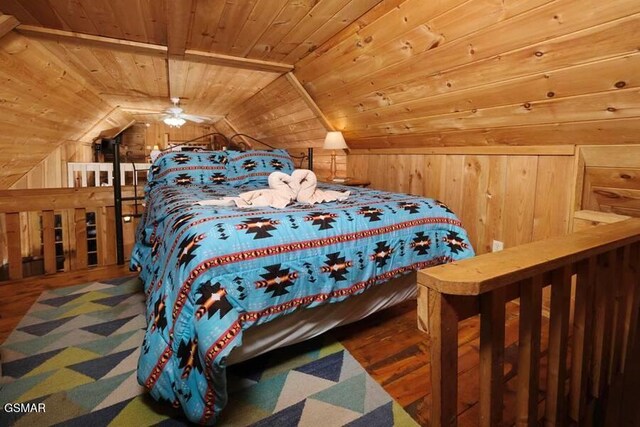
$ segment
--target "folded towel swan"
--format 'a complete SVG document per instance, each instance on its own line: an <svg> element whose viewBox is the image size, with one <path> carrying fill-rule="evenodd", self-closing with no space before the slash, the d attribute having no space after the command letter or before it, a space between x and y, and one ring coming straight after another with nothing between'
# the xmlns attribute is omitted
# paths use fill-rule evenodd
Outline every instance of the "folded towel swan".
<svg viewBox="0 0 640 427"><path fill-rule="evenodd" d="M346 200L350 194L349 190L345 192L317 189L317 178L314 172L306 169L297 169L290 175L280 172L274 172L269 175L268 180L269 188L250 191L242 193L234 197L226 197L219 199L202 200L196 203L203 205L248 207L272 207L282 209L295 200L301 203L313 205L317 203L329 202L337 200Z"/></svg>

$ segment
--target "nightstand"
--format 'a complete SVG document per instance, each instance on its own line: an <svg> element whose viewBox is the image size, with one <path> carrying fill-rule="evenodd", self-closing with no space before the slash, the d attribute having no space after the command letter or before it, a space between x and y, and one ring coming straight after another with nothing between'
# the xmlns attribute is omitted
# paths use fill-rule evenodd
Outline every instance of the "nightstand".
<svg viewBox="0 0 640 427"><path fill-rule="evenodd" d="M327 178L320 178L319 181L326 183L358 187L366 188L371 184L370 181L354 178L345 178L344 181L332 181Z"/></svg>

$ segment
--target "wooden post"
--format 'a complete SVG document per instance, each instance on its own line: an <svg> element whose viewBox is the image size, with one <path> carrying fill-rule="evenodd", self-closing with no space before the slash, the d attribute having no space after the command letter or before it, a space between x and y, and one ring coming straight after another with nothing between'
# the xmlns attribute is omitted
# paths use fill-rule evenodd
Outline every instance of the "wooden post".
<svg viewBox="0 0 640 427"><path fill-rule="evenodd" d="M88 250L87 245L87 238L86 215L86 209L82 208L75 208L75 232L76 256L75 269L86 269L88 264L87 254Z"/></svg>
<svg viewBox="0 0 640 427"><path fill-rule="evenodd" d="M445 295L429 289L429 327L431 334L431 345L430 349L431 357L432 410L431 421L433 427L452 426L457 425L457 397L458 339L458 315L455 308L455 296Z"/></svg>
<svg viewBox="0 0 640 427"><path fill-rule="evenodd" d="M505 287L480 295L480 302L481 317L480 332L480 425L488 427L499 425L502 419L503 403L504 360L505 320Z"/></svg>
<svg viewBox="0 0 640 427"><path fill-rule="evenodd" d="M57 271L55 239L55 216L53 210L47 210L42 212L42 228L44 252L43 254L44 258L44 270L46 274L52 274Z"/></svg>
<svg viewBox="0 0 640 427"><path fill-rule="evenodd" d="M570 310L571 284L572 267L568 265L552 272L551 312L549 334L547 389L545 408L545 426L550 427L564 424L565 410L565 397L566 361L568 342L568 329Z"/></svg>
<svg viewBox="0 0 640 427"><path fill-rule="evenodd" d="M530 427L538 425L537 417L538 405L539 373L540 345L541 334L542 288L543 283L542 276L538 276L520 283L520 309L519 342L518 381L516 417L516 426L521 427Z"/></svg>
<svg viewBox="0 0 640 427"><path fill-rule="evenodd" d="M629 329L626 335L627 339L625 340L622 367L623 373L627 363L630 359L631 353L634 346L634 340L637 336L637 332L639 318L640 304L640 244L631 244L628 263L625 264L625 282L628 282L627 312L627 316L625 320L625 327Z"/></svg>
<svg viewBox="0 0 640 427"><path fill-rule="evenodd" d="M12 280L20 279L23 277L22 254L21 237L20 212L11 212L6 214L5 219L7 235L8 256L9 268L9 278Z"/></svg>
<svg viewBox="0 0 640 427"><path fill-rule="evenodd" d="M609 362L608 384L612 384L613 379L620 371L623 351L624 335L625 310L626 306L624 302L626 289L623 278L625 255L625 248L620 248L615 252L616 260L616 267L613 273L614 280L613 287L614 293L611 338L611 350Z"/></svg>
<svg viewBox="0 0 640 427"><path fill-rule="evenodd" d="M584 420L587 397L587 381L592 345L593 304L597 259L592 257L577 264L577 271L573 336L570 396L570 417L579 424Z"/></svg>

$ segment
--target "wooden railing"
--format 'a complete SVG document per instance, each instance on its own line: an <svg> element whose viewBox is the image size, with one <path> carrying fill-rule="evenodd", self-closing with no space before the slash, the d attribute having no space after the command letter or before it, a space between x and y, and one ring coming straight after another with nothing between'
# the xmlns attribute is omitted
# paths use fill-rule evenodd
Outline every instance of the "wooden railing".
<svg viewBox="0 0 640 427"><path fill-rule="evenodd" d="M519 297L519 335L517 369L516 426L538 426L539 387L543 286L551 286L549 329L544 402L545 425L550 426L571 424L592 425L594 414L598 417L595 423L603 425L606 412L605 401L615 399L610 392L620 388L623 374L630 361L630 353L637 326L640 297L640 219L631 219L619 223L603 225L558 238L527 244L502 251L420 271L418 275L420 307L429 307L418 312L422 322L429 322L431 337L431 370L432 400L431 423L435 426L456 426L458 411L458 322L480 313L479 412L479 425L494 426L502 423L504 399L505 303ZM614 418L606 418L606 425L617 425ZM570 367L566 363L570 346L571 353ZM570 315L573 304L573 323L570 330ZM572 284L576 294L572 299Z"/></svg>
<svg viewBox="0 0 640 427"><path fill-rule="evenodd" d="M90 187L113 186L113 163L84 163L70 162L67 166L68 175L67 180L67 186L71 188L76 187ZM132 185L146 182L146 177L151 164L149 163L132 163L122 162L120 165L120 178L122 185Z"/></svg>
<svg viewBox="0 0 640 427"><path fill-rule="evenodd" d="M80 270L92 265L108 265L116 263L115 218L113 187L94 187L92 188L71 188L16 190L0 190L0 260L4 266L8 265L8 279L13 280L32 275L39 273L50 274L60 271ZM129 222L123 224L124 234L125 254L129 253L132 246L137 218L131 217ZM131 202L127 202L123 207L124 214L131 214L135 210ZM133 196L133 187L123 187L123 197ZM26 267L35 263L39 263L37 268Z"/></svg>

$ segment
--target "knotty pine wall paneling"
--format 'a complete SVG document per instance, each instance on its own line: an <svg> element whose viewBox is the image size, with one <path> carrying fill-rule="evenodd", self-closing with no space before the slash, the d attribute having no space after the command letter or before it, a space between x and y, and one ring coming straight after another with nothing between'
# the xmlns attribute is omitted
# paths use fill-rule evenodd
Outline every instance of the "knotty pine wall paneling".
<svg viewBox="0 0 640 427"><path fill-rule="evenodd" d="M348 156L348 175L371 180L371 188L420 195L443 201L461 218L477 253L490 253L493 239L503 241L509 247L566 233L568 229L573 178L574 156L524 155L441 154L425 155L355 154Z"/></svg>
<svg viewBox="0 0 640 427"><path fill-rule="evenodd" d="M589 146L581 147L579 154L583 158L584 172L581 200L579 205L581 209L609 212L629 216L640 217L640 145L619 145L617 146Z"/></svg>

